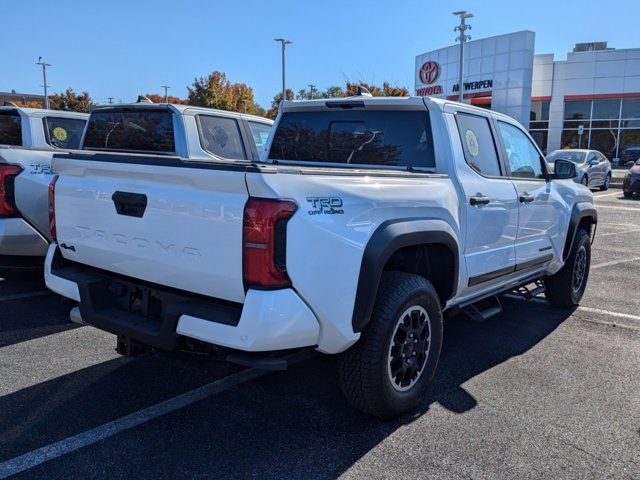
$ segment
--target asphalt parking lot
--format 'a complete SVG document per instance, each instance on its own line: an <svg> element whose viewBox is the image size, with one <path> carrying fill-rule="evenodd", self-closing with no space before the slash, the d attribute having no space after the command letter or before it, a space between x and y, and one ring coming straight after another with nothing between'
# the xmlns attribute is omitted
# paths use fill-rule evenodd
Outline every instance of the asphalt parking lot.
<svg viewBox="0 0 640 480"><path fill-rule="evenodd" d="M0 281L0 479L16 473L16 478L355 478L640 478L640 199L623 199L621 189L595 193L600 218L588 288L580 308L574 311L556 310L541 301L505 300L505 313L481 324L458 318L446 321L443 352L437 374L419 411L385 424L352 410L340 395L331 358L317 356L300 362L287 372L266 373L243 369L199 355L165 355L152 353L130 360L114 354L114 336L69 323L59 299L38 282L24 283Z"/></svg>

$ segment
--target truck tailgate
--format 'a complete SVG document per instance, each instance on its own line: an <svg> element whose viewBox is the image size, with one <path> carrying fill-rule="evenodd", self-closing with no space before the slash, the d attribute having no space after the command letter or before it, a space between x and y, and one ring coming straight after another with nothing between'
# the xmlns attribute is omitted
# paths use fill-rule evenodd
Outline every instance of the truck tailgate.
<svg viewBox="0 0 640 480"><path fill-rule="evenodd" d="M59 177L55 189L55 203L57 238L64 258L115 273L169 287L236 302L244 301L242 266L242 235L243 209L248 197L243 166L199 164L188 164L175 157L110 154L55 156L54 168Z"/></svg>

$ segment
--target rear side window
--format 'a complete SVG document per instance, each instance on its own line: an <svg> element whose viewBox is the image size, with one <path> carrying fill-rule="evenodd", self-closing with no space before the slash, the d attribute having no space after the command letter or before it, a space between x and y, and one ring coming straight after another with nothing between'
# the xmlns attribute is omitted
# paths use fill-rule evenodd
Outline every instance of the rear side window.
<svg viewBox="0 0 640 480"><path fill-rule="evenodd" d="M487 118L482 116L460 113L459 112L456 116L460 137L464 152L465 159L468 165L477 172L486 176L501 176L501 171L497 151L492 132Z"/></svg>
<svg viewBox="0 0 640 480"><path fill-rule="evenodd" d="M146 110L137 109L133 110L98 111L91 114L87 127L83 148L94 150L165 153L174 153L175 147L172 112L162 110Z"/></svg>
<svg viewBox="0 0 640 480"><path fill-rule="evenodd" d="M246 159L242 138L237 120L232 118L206 115L198 115L198 120L200 132L200 138L202 146L205 150L219 157L230 159Z"/></svg>
<svg viewBox="0 0 640 480"><path fill-rule="evenodd" d="M20 115L15 112L0 112L0 145L22 146L21 118Z"/></svg>
<svg viewBox="0 0 640 480"><path fill-rule="evenodd" d="M259 153L263 150L266 144L269 134L271 130L271 125L259 122L249 121L251 131L254 142Z"/></svg>
<svg viewBox="0 0 640 480"><path fill-rule="evenodd" d="M82 134L87 121L80 119L53 117L44 117L43 120L45 132L46 140L48 144L54 147L64 149L78 149L80 145Z"/></svg>
<svg viewBox="0 0 640 480"><path fill-rule="evenodd" d="M269 159L361 165L394 166L429 168L435 167L433 141L428 111L383 111L357 110L343 111L334 111L296 112L284 113L277 127L269 154Z"/></svg>

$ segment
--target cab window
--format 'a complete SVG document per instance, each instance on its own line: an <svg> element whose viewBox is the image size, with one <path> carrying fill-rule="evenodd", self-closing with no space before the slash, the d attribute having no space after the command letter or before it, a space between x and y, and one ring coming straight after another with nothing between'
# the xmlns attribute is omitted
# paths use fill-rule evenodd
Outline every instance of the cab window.
<svg viewBox="0 0 640 480"><path fill-rule="evenodd" d="M500 132L502 137L508 160L511 173L511 177L536 179L544 177L544 171L542 165L542 157L527 135L521 130L513 125L499 121L498 123Z"/></svg>
<svg viewBox="0 0 640 480"><path fill-rule="evenodd" d="M9 111L7 112L0 112L0 145L21 146L22 142L21 117L16 111Z"/></svg>
<svg viewBox="0 0 640 480"><path fill-rule="evenodd" d="M257 149L258 153L260 153L264 150L269 134L271 130L271 125L264 123L252 121L248 121L253 139Z"/></svg>
<svg viewBox="0 0 640 480"><path fill-rule="evenodd" d="M79 149L83 131L87 121L80 119L56 117L44 117L43 120L46 140L48 144L56 148L69 149Z"/></svg>
<svg viewBox="0 0 640 480"><path fill-rule="evenodd" d="M493 135L490 126L488 118L482 116L463 113L458 113L456 116L458 128L466 162L475 171L485 176L496 177L501 175L501 170Z"/></svg>
<svg viewBox="0 0 640 480"><path fill-rule="evenodd" d="M244 148L238 122L232 118L206 115L198 115L199 130L201 143L204 149L216 156L228 159L246 159Z"/></svg>

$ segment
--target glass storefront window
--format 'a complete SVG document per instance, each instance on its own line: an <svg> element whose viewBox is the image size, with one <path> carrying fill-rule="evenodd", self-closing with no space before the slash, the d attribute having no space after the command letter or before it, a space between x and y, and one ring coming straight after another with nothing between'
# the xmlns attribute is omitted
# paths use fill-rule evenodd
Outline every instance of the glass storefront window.
<svg viewBox="0 0 640 480"><path fill-rule="evenodd" d="M583 135L579 135L577 130L563 130L561 138L561 149L569 148L573 149L580 148L587 148L589 135L589 129L585 128Z"/></svg>
<svg viewBox="0 0 640 480"><path fill-rule="evenodd" d="M625 128L639 128L640 126L640 119L636 119L638 120L621 120L621 124L620 127L624 129Z"/></svg>
<svg viewBox="0 0 640 480"><path fill-rule="evenodd" d="M530 121L547 121L549 118L549 107L550 101L531 101L531 110Z"/></svg>
<svg viewBox="0 0 640 480"><path fill-rule="evenodd" d="M564 130L565 129L576 129L580 126L582 125L583 127L588 128L589 126L589 120L587 119L588 120L574 121L565 121L563 125Z"/></svg>
<svg viewBox="0 0 640 480"><path fill-rule="evenodd" d="M598 150L610 160L616 156L617 142L617 129L613 130L591 130L589 149Z"/></svg>
<svg viewBox="0 0 640 480"><path fill-rule="evenodd" d="M564 110L564 119L567 120L589 119L591 115L591 100L582 100L578 101L565 101Z"/></svg>
<svg viewBox="0 0 640 480"><path fill-rule="evenodd" d="M621 130L620 135L620 151L626 147L634 145L640 146L640 129L628 129L624 130Z"/></svg>
<svg viewBox="0 0 640 480"><path fill-rule="evenodd" d="M529 127L532 130L548 129L548 121L531 121Z"/></svg>
<svg viewBox="0 0 640 480"><path fill-rule="evenodd" d="M640 118L640 99L622 99L622 118Z"/></svg>
<svg viewBox="0 0 640 480"><path fill-rule="evenodd" d="M618 119L620 114L620 99L609 99L605 100L593 100L593 106L592 119Z"/></svg>
<svg viewBox="0 0 640 480"><path fill-rule="evenodd" d="M548 130L533 130L529 132L531 136L542 151L546 156L547 150Z"/></svg>

